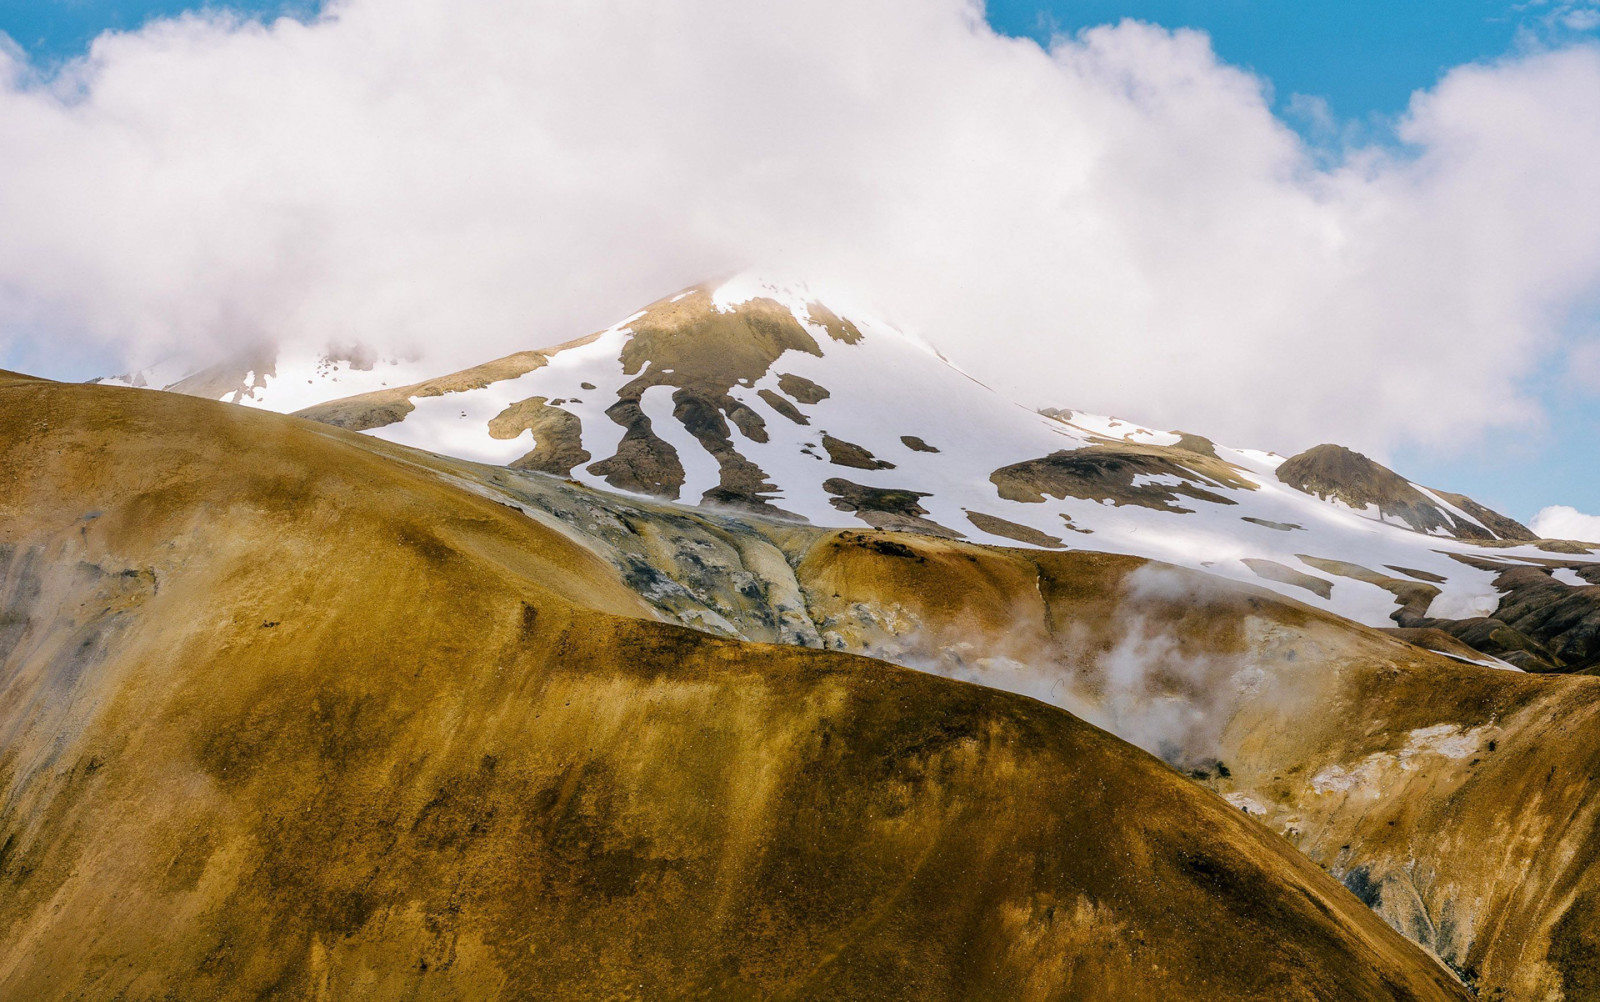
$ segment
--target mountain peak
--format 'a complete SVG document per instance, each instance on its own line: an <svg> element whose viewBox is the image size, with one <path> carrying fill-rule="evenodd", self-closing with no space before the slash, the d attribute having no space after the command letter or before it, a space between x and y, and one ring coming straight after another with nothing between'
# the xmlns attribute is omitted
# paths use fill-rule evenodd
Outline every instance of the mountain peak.
<svg viewBox="0 0 1600 1002"><path fill-rule="evenodd" d="M563 476L591 477L611 488L660 497L754 508L789 517L807 517L774 503L782 492L772 477L776 467L827 461L855 469L893 470L895 461L877 458L885 449L927 452L924 423L911 419L889 442L852 442L849 429L813 428L807 411L834 396L833 387L850 384L831 407L884 402L885 381L909 381L921 387L904 401L908 409L950 397L939 385L956 383L956 397L983 390L921 342L810 284L747 272L723 281L702 283L656 301L603 332L553 348L527 351L436 379L321 404L301 411L304 416L358 430L386 429L384 434L422 447ZM462 449L463 418L488 431L472 448ZM841 484L833 500L854 494ZM414 417L422 409L439 417Z"/></svg>
<svg viewBox="0 0 1600 1002"><path fill-rule="evenodd" d="M1526 527L1459 494L1433 490L1416 484L1369 457L1337 444L1323 443L1286 460L1275 471L1279 481L1300 491L1385 520L1396 520L1419 532L1463 539L1531 541L1538 537Z"/></svg>
<svg viewBox="0 0 1600 1002"><path fill-rule="evenodd" d="M358 375L341 368L329 376L280 352L270 375L248 402L280 409L291 391L324 393L299 415L459 459L552 475L598 488L688 504L740 509L811 525L895 529L999 545L1092 550L1153 558L1264 586L1370 624L1487 615L1499 604L1495 578L1501 568L1543 559L1525 528L1465 498L1421 487L1356 452L1326 444L1289 460L1100 414L1026 409L972 379L930 348L837 292L815 284L748 272L667 295L602 331L549 347L535 347L445 375L399 380L382 363ZM353 397L328 391L358 376L367 381Z"/></svg>

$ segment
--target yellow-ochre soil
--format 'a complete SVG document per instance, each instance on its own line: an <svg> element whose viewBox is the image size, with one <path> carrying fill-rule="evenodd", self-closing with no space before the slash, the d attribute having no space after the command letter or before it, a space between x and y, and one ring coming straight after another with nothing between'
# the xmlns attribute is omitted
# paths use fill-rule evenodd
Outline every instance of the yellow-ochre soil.
<svg viewBox="0 0 1600 1002"><path fill-rule="evenodd" d="M1465 999L1450 975L1284 840L1157 760L1050 705L852 655L718 638L668 623L596 552L411 452L321 425L177 395L0 377L0 999L904 998L909 999Z"/></svg>
<svg viewBox="0 0 1600 1002"><path fill-rule="evenodd" d="M1157 747L1157 731L1173 741L1172 760L1329 870L1407 936L1441 957L1486 999L1600 999L1600 679L1589 676L1539 676L1463 663L1271 593L1135 558L1074 551L1005 550L919 536L845 531L801 542L796 572L810 614L842 648L1041 696Z"/></svg>
<svg viewBox="0 0 1600 1002"><path fill-rule="evenodd" d="M844 650L1039 697L1142 743L1293 844L1345 884L1397 929L1440 957L1484 998L1543 1000L1600 998L1600 784L1600 678L1537 676L1462 663L1482 656L1435 630L1389 635L1252 587L1128 556L997 548L909 533L816 529L761 518L619 498L545 478L455 462L449 468L601 553L663 617L732 636ZM1329 573L1363 573L1322 560Z"/></svg>

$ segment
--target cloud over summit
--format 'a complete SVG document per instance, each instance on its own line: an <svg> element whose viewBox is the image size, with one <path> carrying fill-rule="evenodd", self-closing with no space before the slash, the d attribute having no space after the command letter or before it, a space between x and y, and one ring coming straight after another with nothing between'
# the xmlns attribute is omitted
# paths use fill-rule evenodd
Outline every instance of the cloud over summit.
<svg viewBox="0 0 1600 1002"><path fill-rule="evenodd" d="M1529 527L1545 538L1600 542L1600 515L1585 514L1569 506L1557 506L1544 507L1531 522Z"/></svg>
<svg viewBox="0 0 1600 1002"><path fill-rule="evenodd" d="M0 338L115 346L136 361L170 348L259 340L366 341L395 351L422 345L447 365L554 342L603 325L666 290L753 264L850 284L976 375L1033 403L1096 408L1283 449L1333 437L1378 451L1401 442L1452 443L1536 416L1521 380L1558 352L1565 314L1600 289L1600 51L1582 46L1458 69L1414 100L1394 147L1347 150L1330 166L1272 114L1259 79L1215 59L1205 35L1128 22L1059 41L1051 50L991 33L974 5L953 0L875 0L774 5L688 0L557 3L345 0L316 21L259 24L193 16L98 40L89 59L42 83L11 53L0 64Z"/></svg>

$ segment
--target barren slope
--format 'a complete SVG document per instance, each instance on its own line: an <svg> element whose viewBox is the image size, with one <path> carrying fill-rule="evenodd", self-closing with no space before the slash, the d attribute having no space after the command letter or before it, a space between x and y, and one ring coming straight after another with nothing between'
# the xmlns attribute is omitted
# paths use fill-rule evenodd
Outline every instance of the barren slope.
<svg viewBox="0 0 1600 1002"><path fill-rule="evenodd" d="M1368 999L1465 997L1442 973L1335 882L1247 818L1120 741L1042 703L845 655L719 639L664 624L597 554L406 451L303 422L178 396L0 378L0 998L558 998L766 997Z"/></svg>
<svg viewBox="0 0 1600 1002"><path fill-rule="evenodd" d="M1469 663L1482 656L1434 630L1405 634L1442 655L1252 587L1123 555L992 548L916 534L817 529L767 518L618 497L534 474L437 459L437 463L597 552L663 616L717 634L850 651L1029 695L1062 706L1170 760L1288 839L1346 883L1402 932L1435 951L1489 998L1582 999L1600 990L1590 973L1600 961L1600 943L1587 938L1587 912L1600 888L1593 776L1600 775L1600 731L1588 722L1600 682L1590 678L1540 678Z"/></svg>
<svg viewBox="0 0 1600 1002"><path fill-rule="evenodd" d="M1397 520L1420 532L1445 534L1458 538L1487 540L1502 539L1520 542L1536 541L1539 537L1526 527L1463 496L1421 488L1368 457L1338 445L1322 444L1288 459L1278 466L1275 474L1282 483L1325 500L1337 500L1354 510L1375 512L1381 520Z"/></svg>

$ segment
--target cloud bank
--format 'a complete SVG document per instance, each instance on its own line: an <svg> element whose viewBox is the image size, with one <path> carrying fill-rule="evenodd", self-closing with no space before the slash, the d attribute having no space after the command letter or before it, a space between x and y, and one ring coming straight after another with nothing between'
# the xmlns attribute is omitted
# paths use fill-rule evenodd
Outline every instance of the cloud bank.
<svg viewBox="0 0 1600 1002"><path fill-rule="evenodd" d="M1600 515L1585 514L1569 506L1552 506L1542 509L1531 521L1529 527L1543 538L1556 539L1566 539L1600 544Z"/></svg>
<svg viewBox="0 0 1600 1002"><path fill-rule="evenodd" d="M1460 444L1490 428L1538 421L1524 382L1542 361L1578 350L1559 335L1570 312L1600 291L1600 50L1578 46L1459 68L1413 101L1390 147L1315 152L1273 115L1259 79L1217 60L1205 35L1126 22L1041 46L993 34L975 5L957 0L818 0L786 5L704 0L602 0L580 4L510 0L344 0L308 24L192 16L97 40L88 59L41 81L14 50L0 54L0 339L36 350L114 349L131 361L259 340L364 341L386 350L424 349L443 364L464 364L596 329L667 291L751 264L851 286L976 375L1032 404L1093 408L1281 450L1333 438L1376 452L1401 443Z"/></svg>

